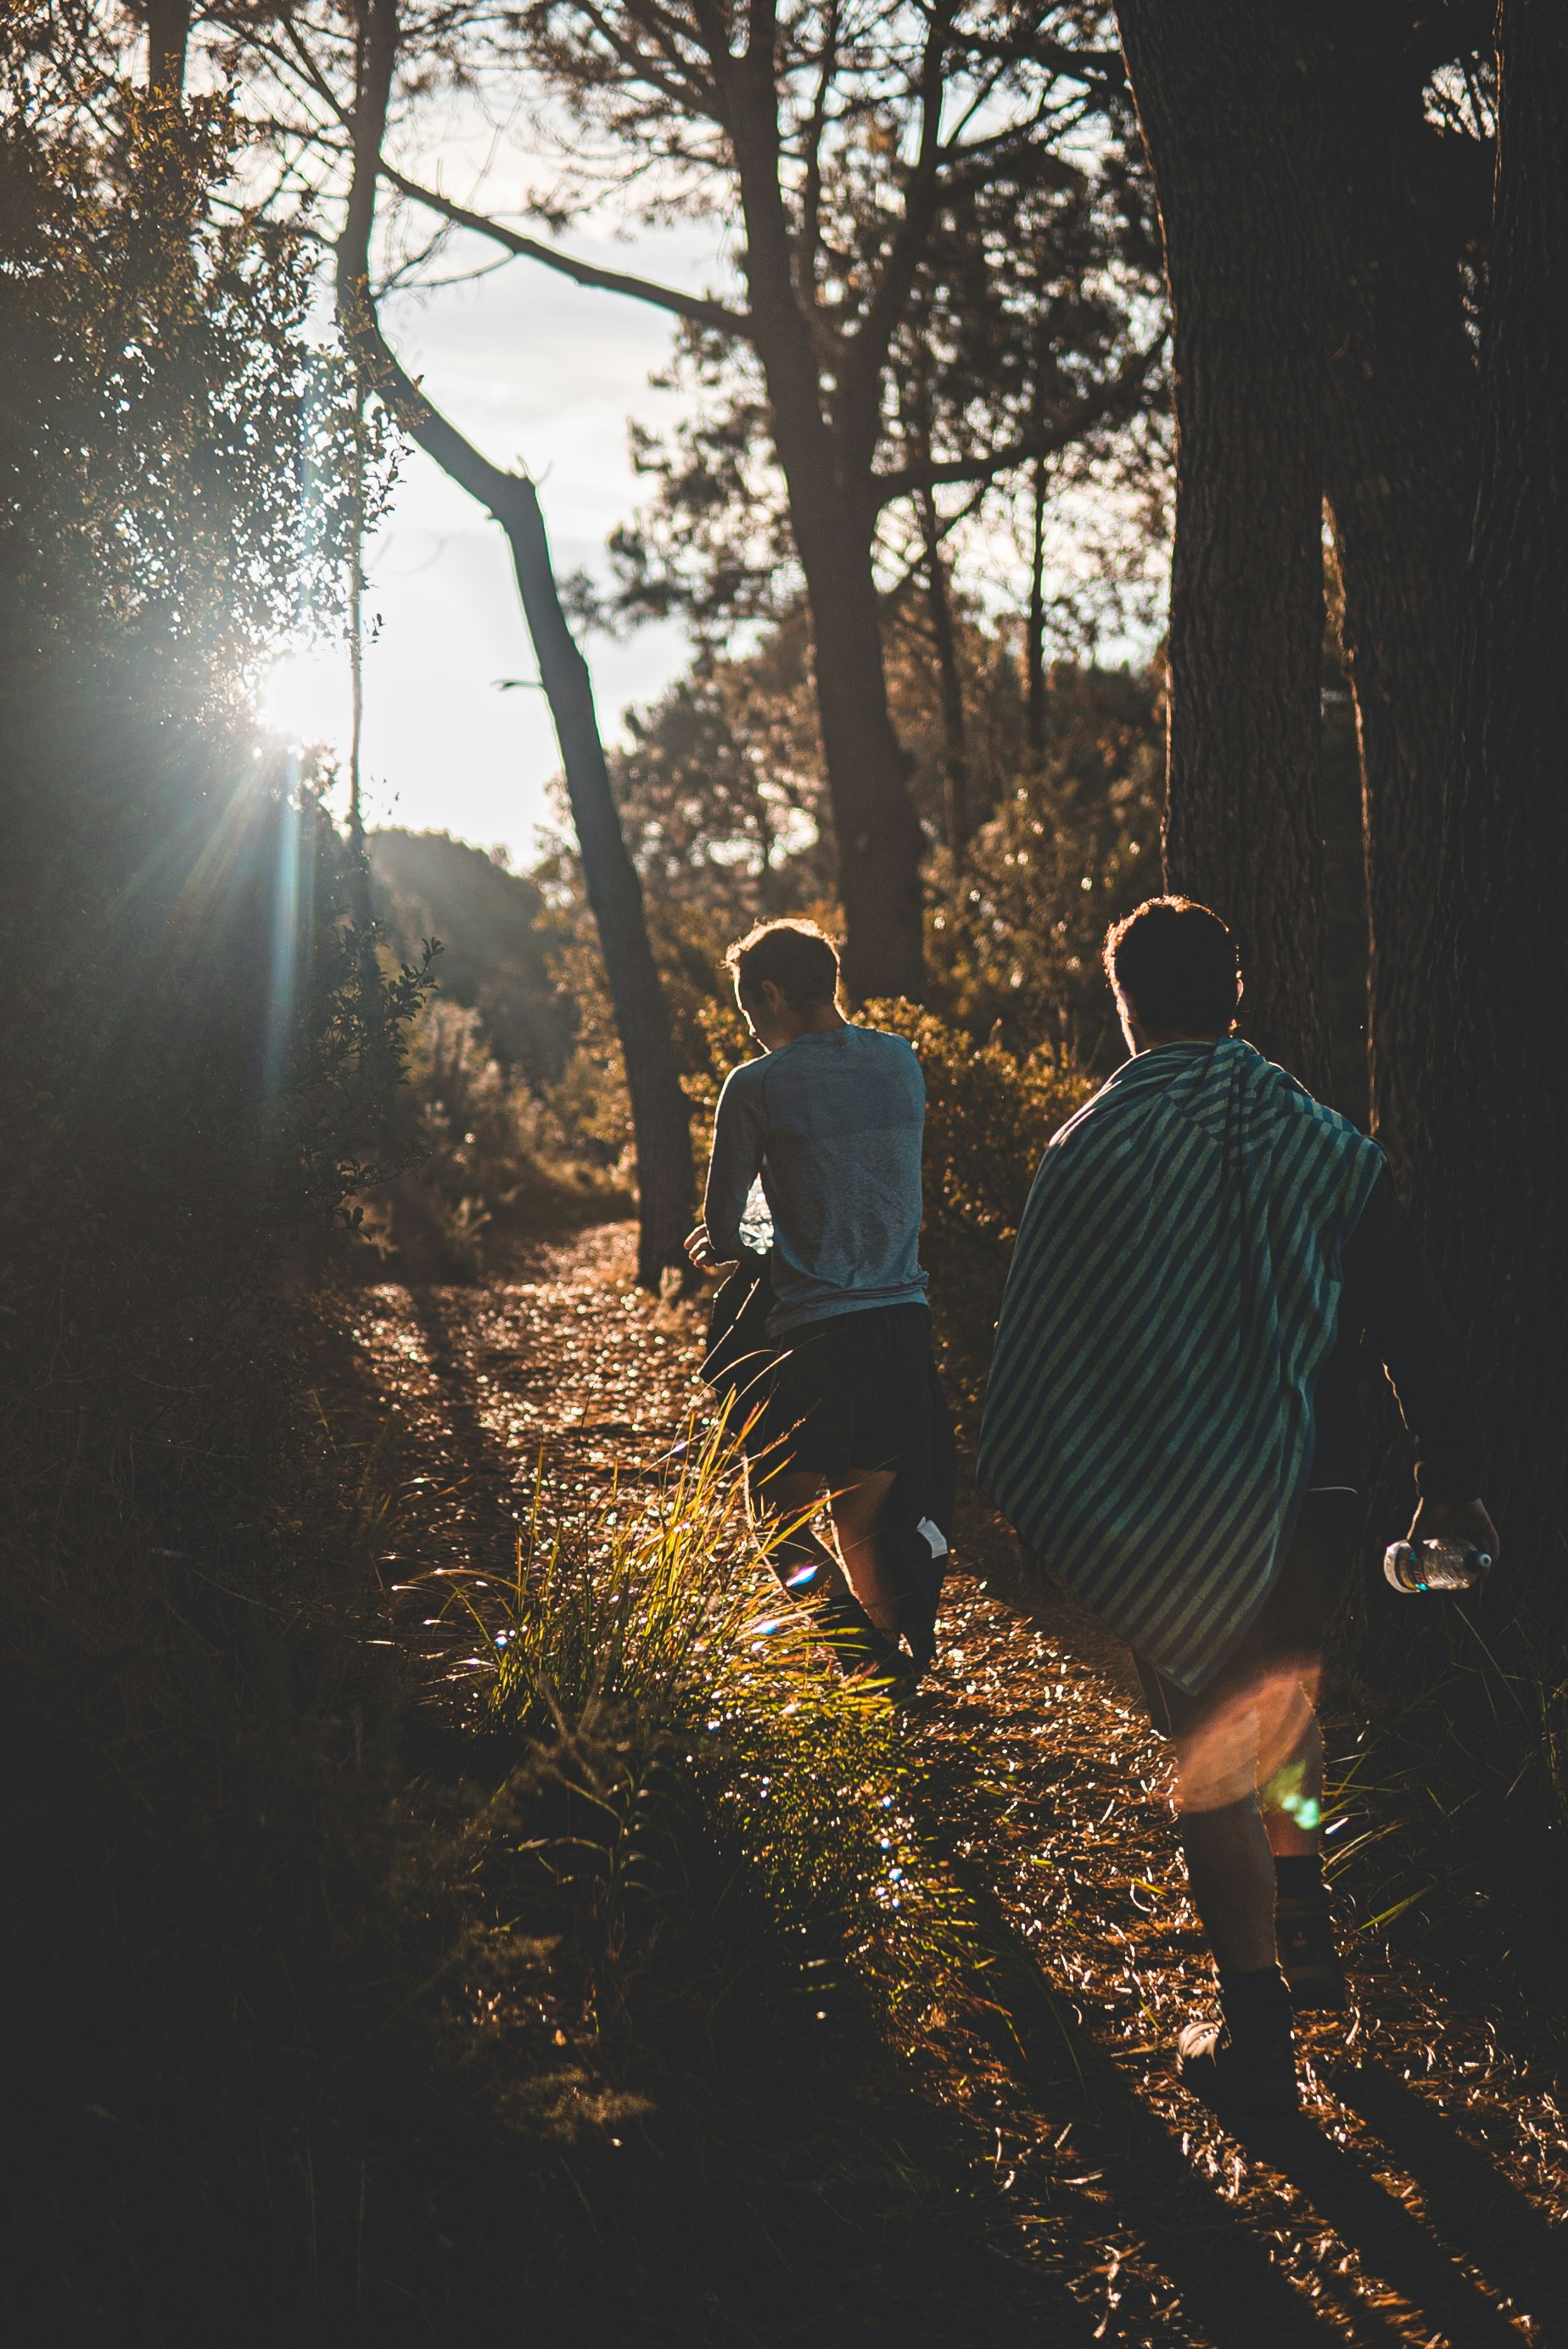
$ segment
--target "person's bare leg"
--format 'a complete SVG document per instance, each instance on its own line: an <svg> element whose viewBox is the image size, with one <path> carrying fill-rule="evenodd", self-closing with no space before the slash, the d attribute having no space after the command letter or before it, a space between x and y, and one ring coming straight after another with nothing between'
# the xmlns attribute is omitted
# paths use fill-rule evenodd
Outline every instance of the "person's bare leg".
<svg viewBox="0 0 1568 2349"><path fill-rule="evenodd" d="M1275 1963L1275 1868L1254 1795L1213 1809L1182 1812L1179 1826L1191 1898L1221 1973L1251 1973Z"/></svg>
<svg viewBox="0 0 1568 2349"><path fill-rule="evenodd" d="M781 1521L791 1529L771 1542L769 1563L790 1595L811 1606L846 1595L847 1586L839 1560L805 1517L826 1491L826 1478L810 1470L781 1470L769 1475L766 1470L748 1480L748 1494L754 1524L760 1522L772 1533Z"/></svg>
<svg viewBox="0 0 1568 2349"><path fill-rule="evenodd" d="M1271 1849L1277 1858L1313 1857L1319 1854L1324 1783L1324 1755L1320 1731L1308 1686L1296 1685L1293 1701L1283 1704L1274 1737L1260 1757L1259 1798L1264 1826Z"/></svg>
<svg viewBox="0 0 1568 2349"><path fill-rule="evenodd" d="M896 1637L900 1627L901 1590L880 1538L881 1516L896 1478L892 1472L851 1469L832 1495L830 1507L836 1537L849 1581L875 1627Z"/></svg>
<svg viewBox="0 0 1568 2349"><path fill-rule="evenodd" d="M1177 2069L1184 2085L1216 2110L1285 2116L1297 2104L1290 1992L1277 1964L1275 1937L1275 1863L1260 1813L1256 1785L1261 1723L1256 1690L1241 1691L1178 1744L1181 1837L1191 1893L1217 1967L1220 2016L1193 2020L1177 2036Z"/></svg>
<svg viewBox="0 0 1568 2349"><path fill-rule="evenodd" d="M1274 1965L1275 1865L1257 1799L1258 1713L1248 1692L1177 1744L1179 1826L1191 1899L1222 1973L1251 1973Z"/></svg>
<svg viewBox="0 0 1568 2349"><path fill-rule="evenodd" d="M1322 1870L1321 1835L1324 1763L1321 1735L1314 1706L1317 1682L1316 1666L1310 1659L1294 1688L1284 1692L1271 1750L1267 1744L1260 1760L1259 1795L1264 1825L1274 1857L1276 1887L1275 1924L1277 1951L1296 2006L1322 2011L1341 2010L1346 2002L1346 1978L1334 1935L1329 1899Z"/></svg>

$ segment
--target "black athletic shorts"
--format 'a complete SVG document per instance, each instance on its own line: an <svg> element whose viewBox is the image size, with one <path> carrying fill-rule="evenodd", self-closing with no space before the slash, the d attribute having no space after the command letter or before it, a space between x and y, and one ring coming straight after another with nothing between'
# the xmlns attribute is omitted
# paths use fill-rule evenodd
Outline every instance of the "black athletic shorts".
<svg viewBox="0 0 1568 2349"><path fill-rule="evenodd" d="M790 1332L773 1365L761 1423L747 1444L749 1456L767 1450L766 1469L812 1470L830 1478L855 1470L893 1469L922 1457L932 1441L931 1314L925 1304L909 1303L847 1312Z"/></svg>
<svg viewBox="0 0 1568 2349"><path fill-rule="evenodd" d="M1304 1675L1313 1671L1321 1656L1328 1623L1349 1581L1361 1517L1361 1501L1356 1492L1336 1488L1310 1492L1305 1496L1294 1535L1268 1598L1234 1650L1210 1682L1196 1695L1184 1692L1142 1656L1134 1656L1153 1726L1165 1737L1183 1737L1202 1727L1207 1719L1248 1683L1298 1663Z"/></svg>

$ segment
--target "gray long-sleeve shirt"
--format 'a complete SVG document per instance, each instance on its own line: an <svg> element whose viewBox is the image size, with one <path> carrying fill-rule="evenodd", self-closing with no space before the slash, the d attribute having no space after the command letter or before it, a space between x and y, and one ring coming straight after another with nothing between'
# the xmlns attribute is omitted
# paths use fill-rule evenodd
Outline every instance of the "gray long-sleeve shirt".
<svg viewBox="0 0 1568 2349"><path fill-rule="evenodd" d="M721 1261L738 1257L748 1197L758 1176L772 1224L770 1274L777 1304L768 1321L769 1337L778 1339L807 1324L856 1310L925 1300L926 1278L918 1260L924 1083L915 1054L903 1039L851 1025L804 1036L731 1071L717 1107L703 1214L711 1243Z"/></svg>

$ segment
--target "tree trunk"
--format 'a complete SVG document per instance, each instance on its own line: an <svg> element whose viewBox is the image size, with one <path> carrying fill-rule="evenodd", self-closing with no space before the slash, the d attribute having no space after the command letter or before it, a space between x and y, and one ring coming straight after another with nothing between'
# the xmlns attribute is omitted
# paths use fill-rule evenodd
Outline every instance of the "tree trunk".
<svg viewBox="0 0 1568 2349"><path fill-rule="evenodd" d="M511 548L522 605L560 747L588 897L598 927L632 1103L639 1190L638 1280L653 1288L668 1265L686 1269L682 1243L691 1208L693 1184L690 1123L665 998L649 940L640 881L625 846L600 739L589 672L562 610L534 483L492 464L438 411L403 367L381 334L369 292L368 260L378 171L398 44L397 0L364 0L359 20L353 173L335 257L339 324L353 359L418 445L501 523Z"/></svg>
<svg viewBox="0 0 1568 2349"><path fill-rule="evenodd" d="M1036 459L1032 471L1032 515L1030 582L1026 628L1026 745L1036 761L1043 756L1046 739L1046 679L1044 652L1045 607L1044 603L1044 527L1047 479L1045 460Z"/></svg>
<svg viewBox="0 0 1568 2349"><path fill-rule="evenodd" d="M1314 140L1300 100L1294 45L1274 14L1248 0L1121 0L1119 15L1127 62L1160 199L1174 324L1177 503L1171 608L1168 794L1164 835L1167 885L1210 903L1237 931L1247 980L1242 1024L1259 1045L1316 1090L1328 1083L1329 1058L1320 978L1321 847L1318 784L1323 614L1321 399Z"/></svg>
<svg viewBox="0 0 1568 2349"><path fill-rule="evenodd" d="M1361 754L1369 934L1367 1035L1372 1126L1408 1186L1417 1085L1430 1019L1428 958L1439 874L1442 777L1449 757L1466 555L1476 495L1479 415L1477 374L1463 316L1454 234L1434 193L1417 91L1403 73L1369 71L1364 26L1326 79L1329 137L1326 189L1333 287L1327 321L1326 482L1345 589L1344 642L1357 708Z"/></svg>
<svg viewBox="0 0 1568 2349"><path fill-rule="evenodd" d="M667 1005L648 936L641 882L627 850L615 807L596 719L590 673L562 614L535 485L524 477L507 475L507 491L491 504L511 547L522 605L559 742L589 901L598 927L632 1102L639 1182L639 1282L655 1288L665 1267L686 1264L682 1244L692 1213L693 1177L689 1106L682 1086Z"/></svg>
<svg viewBox="0 0 1568 2349"><path fill-rule="evenodd" d="M889 705L872 554L872 450L850 451L825 416L811 325L798 298L789 228L780 191L777 95L769 50L735 88L730 132L741 189L752 335L766 382L774 437L812 618L817 703L838 852L840 891L845 923L843 978L849 996L923 995L924 983L922 830L909 790L909 761L896 737Z"/></svg>
<svg viewBox="0 0 1568 2349"><path fill-rule="evenodd" d="M1499 16L1501 124L1489 305L1483 343L1480 477L1458 691L1459 715L1445 848L1437 985L1428 1026L1420 1179L1449 1291L1470 1345L1476 1393L1491 1443L1487 1495L1499 1512L1512 1578L1561 1611L1568 1391L1568 1127L1563 1102L1563 1008L1568 1001L1568 927L1562 895L1568 862L1568 736L1563 724L1563 653L1568 629L1568 369L1563 333L1568 294L1568 18L1557 0L1502 0Z"/></svg>
<svg viewBox="0 0 1568 2349"><path fill-rule="evenodd" d="M191 0L149 0L146 14L148 45L148 88L178 100L182 94L192 13Z"/></svg>
<svg viewBox="0 0 1568 2349"><path fill-rule="evenodd" d="M888 705L879 603L872 569L870 526L861 527L833 479L800 483L799 467L785 462L792 521L812 617L816 694L838 852L838 878L845 924L843 970L846 989L852 1000L884 995L920 999L924 989L923 910L921 867L924 841L908 786L910 761L898 741Z"/></svg>
<svg viewBox="0 0 1568 2349"><path fill-rule="evenodd" d="M944 728L944 770L945 829L955 874L965 854L970 829L968 759L963 683L946 572L942 554L934 496L928 490L917 495L925 560L928 602L936 651Z"/></svg>

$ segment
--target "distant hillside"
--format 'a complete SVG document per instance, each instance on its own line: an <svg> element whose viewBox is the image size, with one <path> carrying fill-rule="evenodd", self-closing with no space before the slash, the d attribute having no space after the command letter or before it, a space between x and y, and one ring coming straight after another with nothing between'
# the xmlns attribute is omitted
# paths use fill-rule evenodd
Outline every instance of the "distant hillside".
<svg viewBox="0 0 1568 2349"><path fill-rule="evenodd" d="M548 918L541 894L531 879L508 871L488 854L443 833L415 833L391 828L371 834L368 844L372 866L385 896L383 915L408 954L416 954L423 937L437 936L444 947L437 968L442 994L480 1013L500 1058L533 1083L552 1082L560 1076L571 1044L575 1012L551 976L546 960Z"/></svg>

